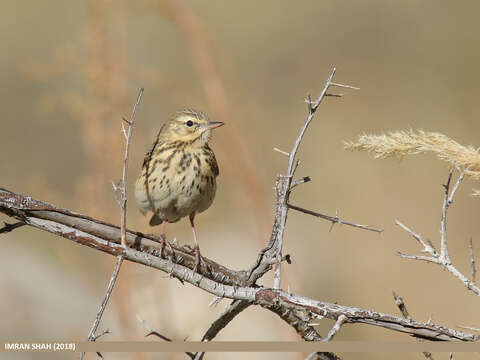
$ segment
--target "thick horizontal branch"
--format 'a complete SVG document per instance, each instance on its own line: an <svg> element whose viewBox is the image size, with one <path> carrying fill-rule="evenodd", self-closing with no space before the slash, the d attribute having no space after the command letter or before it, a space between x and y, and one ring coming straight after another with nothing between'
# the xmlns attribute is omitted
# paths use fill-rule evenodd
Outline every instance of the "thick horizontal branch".
<svg viewBox="0 0 480 360"><path fill-rule="evenodd" d="M445 341L453 341L457 340L466 341L477 341L478 337L474 335L465 333L452 329L433 324L406 319L387 314L379 313L371 310L367 310L319 301L273 289L259 289L256 293L256 297L255 302L265 307L271 306L273 304L284 309L307 311L312 314L331 319L336 321L342 314L347 318L344 323L361 323L373 325L393 330L410 334L416 337L430 340Z"/></svg>
<svg viewBox="0 0 480 360"><path fill-rule="evenodd" d="M71 240L75 242L116 256L122 254L124 248L120 246L121 240L120 228L114 225L37 200L0 188L0 212L17 219L21 222L55 234ZM127 260L140 263L144 265L162 270L169 269L168 265L161 266L157 260L162 259L179 264L189 269L193 269L195 262L195 255L184 249L171 245L162 249L159 242L159 238L153 235L127 230L127 243L133 248L130 250L145 250L137 253L159 255L152 258L144 258L127 254ZM199 274L208 275L215 281L222 284L242 286L247 283L247 272L228 269L213 261L205 258L198 270Z"/></svg>
<svg viewBox="0 0 480 360"><path fill-rule="evenodd" d="M433 324L399 318L392 315L319 301L281 291L257 286L252 282L258 275L258 263L249 271L234 271L205 258L199 273L192 271L195 263L194 255L183 250L167 246L162 250L154 237L131 231L127 231L127 243L134 244L134 248L123 248L120 243L120 232L119 227L33 199L0 188L0 212L17 219L26 224L52 233L93 248L116 256L123 255L125 259L161 270L182 281L187 282L214 295L235 300L242 300L259 305L274 312L296 329L303 338L317 340L314 333L306 320L317 317L325 317L336 321L343 314L346 318L345 323L364 323L410 334L414 336L431 340L452 340L473 341L478 340L476 336ZM268 245L259 257L265 256L269 251Z"/></svg>

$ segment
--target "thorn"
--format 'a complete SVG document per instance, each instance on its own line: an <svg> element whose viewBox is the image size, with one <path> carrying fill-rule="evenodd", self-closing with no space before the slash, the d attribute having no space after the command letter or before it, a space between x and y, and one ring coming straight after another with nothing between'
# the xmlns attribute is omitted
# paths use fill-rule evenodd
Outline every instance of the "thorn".
<svg viewBox="0 0 480 360"><path fill-rule="evenodd" d="M307 104L309 112L311 113L313 109L312 105L313 105L312 101L311 96L312 95L308 94L306 99L305 100L305 101Z"/></svg>
<svg viewBox="0 0 480 360"><path fill-rule="evenodd" d="M127 118L123 117L122 116L122 120L125 121L130 127L132 125L131 120L130 122Z"/></svg>
<svg viewBox="0 0 480 360"><path fill-rule="evenodd" d="M337 223L334 222L332 222L329 230L329 233L331 233L331 230L332 232L334 225Z"/></svg>
<svg viewBox="0 0 480 360"><path fill-rule="evenodd" d="M153 330L151 331L147 334L146 333L145 337L148 337L152 335L156 336L161 339L166 341L169 342L172 340L166 337L154 330Z"/></svg>
<svg viewBox="0 0 480 360"><path fill-rule="evenodd" d="M215 296L212 300L208 305L210 307L214 307L218 305L218 304L223 298L219 296Z"/></svg>
<svg viewBox="0 0 480 360"><path fill-rule="evenodd" d="M334 97L343 97L345 94L342 93L338 94L326 93L325 96Z"/></svg>
<svg viewBox="0 0 480 360"><path fill-rule="evenodd" d="M94 336L94 339L93 337L92 341L96 341L99 338L107 334L109 334L112 332L108 329L106 329L102 331L103 332L99 334Z"/></svg>
<svg viewBox="0 0 480 360"><path fill-rule="evenodd" d="M340 87L356 90L360 90L360 88L358 87L353 86L349 85L342 84L333 82L331 82L330 85Z"/></svg>
<svg viewBox="0 0 480 360"><path fill-rule="evenodd" d="M125 128L124 123L122 123L122 131L126 140L128 139L128 137L127 132Z"/></svg>
<svg viewBox="0 0 480 360"><path fill-rule="evenodd" d="M290 156L290 153L287 152L282 150L275 147L274 146L273 150L278 152L288 157Z"/></svg>
<svg viewBox="0 0 480 360"><path fill-rule="evenodd" d="M120 179L116 185L112 180L112 186L114 190L114 197L116 201L120 206L122 205L122 201L123 195L121 192L123 186L122 181Z"/></svg>
<svg viewBox="0 0 480 360"><path fill-rule="evenodd" d="M341 223L339 219L338 212L338 210L336 210L335 215L335 221L332 221L331 226L329 230L330 233L332 231L335 224L337 223Z"/></svg>
<svg viewBox="0 0 480 360"><path fill-rule="evenodd" d="M304 183L310 182L311 180L310 176L307 176L300 178L292 182L291 187L290 185L290 190L291 190L295 187Z"/></svg>

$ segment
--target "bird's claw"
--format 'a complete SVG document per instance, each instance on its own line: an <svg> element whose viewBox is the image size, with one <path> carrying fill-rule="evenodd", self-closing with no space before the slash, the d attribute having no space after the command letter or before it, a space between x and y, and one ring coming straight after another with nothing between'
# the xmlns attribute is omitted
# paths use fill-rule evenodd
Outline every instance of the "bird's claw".
<svg viewBox="0 0 480 360"><path fill-rule="evenodd" d="M197 245L194 249L195 253L195 262L193 270L194 272L198 273L199 266L201 265L202 261L202 257L200 253L199 247Z"/></svg>

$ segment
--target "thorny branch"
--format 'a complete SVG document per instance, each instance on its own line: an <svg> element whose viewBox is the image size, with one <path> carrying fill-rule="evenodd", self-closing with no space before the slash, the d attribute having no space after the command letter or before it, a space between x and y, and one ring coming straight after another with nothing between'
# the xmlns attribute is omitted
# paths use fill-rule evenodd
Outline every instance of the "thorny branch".
<svg viewBox="0 0 480 360"><path fill-rule="evenodd" d="M120 267L123 261L123 255L118 255L116 259L115 267L106 290L106 292L99 309L96 315L95 319L88 336L86 341L97 341L95 340L106 333L104 333L99 336L95 334L97 330L99 325L105 309L110 297L117 278L119 273ZM78 358L81 360L86 355L83 351Z"/></svg>
<svg viewBox="0 0 480 360"><path fill-rule="evenodd" d="M423 248L421 252L428 255L415 255L405 254L401 252L397 252L397 255L403 258L416 260L420 260L440 265L458 279L470 290L478 296L480 296L480 289L476 284L474 279L470 280L451 263L448 247L446 227L446 220L448 210L453 201L454 196L465 176L465 171L461 171L457 179L450 192L451 183L453 172L451 171L448 177L447 182L444 186L445 191L443 203L440 230L440 245L441 243L440 254L429 240L425 241L422 236L397 220L394 222L416 239Z"/></svg>
<svg viewBox="0 0 480 360"><path fill-rule="evenodd" d="M322 91L316 100L312 102L309 95L307 100L308 108L308 114L305 122L300 130L292 149L288 154L289 160L286 175L279 175L277 178L277 204L275 216L275 222L270 243L273 242L276 248L276 254L277 264L274 275L274 288L278 290L281 286L281 265L283 242L284 231L286 223L288 211L288 204L289 196L292 185L292 179L295 171L298 165L298 159L295 163L297 152L305 133L317 109L323 100L328 95L328 90L333 86L358 90L358 88L333 82L333 78L337 68L333 68L326 82Z"/></svg>
<svg viewBox="0 0 480 360"><path fill-rule="evenodd" d="M287 175L278 175L276 183L276 202L275 219L270 239L267 245L259 254L256 262L247 270L235 271L205 258L197 272L193 271L195 264L195 258L191 251L180 248L173 243L166 247L161 246L162 241L158 237L127 230L124 223L120 228L102 221L2 189L0 189L0 212L17 219L20 223L41 229L115 256L119 259L135 262L158 269L183 282L191 284L220 298L229 298L234 300L227 310L213 323L205 334L203 340L209 341L238 314L250 305L258 305L275 313L296 330L304 340L323 340L311 325L311 320L325 318L335 320L339 327L344 323L364 323L406 333L419 338L434 340L451 340L474 341L479 337L433 324L399 318L392 315L314 300L280 290L280 262L282 258L282 243L289 205L288 201L291 188L309 180L291 181L298 165L296 154L306 130L323 98L332 95L328 93L329 87L334 86L357 89L348 85L337 84L332 81L335 71L333 69L320 96L313 102L309 97L308 102L309 113L289 156ZM272 268L277 263L274 289L265 288L256 284L257 280ZM335 354L327 353L319 353L320 358L331 359L337 358ZM346 223L337 218L329 219L333 223ZM424 248L433 247L430 243L422 241ZM132 116L133 121L136 107L140 101L141 92ZM125 186L126 181L123 177L120 186ZM204 355L198 352L195 358L200 358ZM122 192L121 201L127 199ZM127 121L131 128L134 124ZM337 331L332 329L334 335Z"/></svg>
<svg viewBox="0 0 480 360"><path fill-rule="evenodd" d="M117 198L120 208L121 227L120 228L121 244L123 247L127 247L126 232L126 212L127 196L126 189L128 165L129 153L132 135L135 124L137 109L145 89L141 88L138 95L137 100L133 108L130 120L122 119L128 123L128 131L126 131L122 121L122 131L125 137L126 143L125 148L122 178L118 187L114 185L114 192L120 191L120 198ZM112 274L99 310L97 313L88 336L87 341L95 341L96 337L96 332L110 297L119 274L120 268L123 262L123 255L117 255L115 266ZM78 358L81 360L86 355L83 351Z"/></svg>
<svg viewBox="0 0 480 360"><path fill-rule="evenodd" d="M398 307L405 319L411 319L411 318L404 302L403 298L398 295L392 289L392 294L394 298L396 306ZM429 352L424 351L422 353L426 359L434 360L433 355Z"/></svg>
<svg viewBox="0 0 480 360"><path fill-rule="evenodd" d="M201 341L207 342L213 340L220 331L228 325L233 318L252 304L251 302L239 300L234 300L222 314L211 324L209 328L203 336ZM200 352L195 354L194 360L202 360L205 353L204 352Z"/></svg>
<svg viewBox="0 0 480 360"><path fill-rule="evenodd" d="M359 224L343 220L338 217L338 214L334 217L302 208L291 204L287 204L289 208L300 212L314 216L320 218L330 221L332 225L337 224L350 226L362 229L379 233L383 232L383 230L374 228L370 226L366 225Z"/></svg>
<svg viewBox="0 0 480 360"><path fill-rule="evenodd" d="M251 282L261 276L257 265L246 271L234 271L205 258L198 272L194 272L195 255L173 245L165 248L162 255L157 237L127 230L127 243L133 247L123 247L120 242L121 236L119 227L36 200L0 188L0 212L39 229L58 235L75 242L116 256L123 255L124 259L155 268L217 296L229 298L233 300L243 300L263 307L279 315L305 339L315 340L315 336L303 324L309 324L305 319L325 317L336 321L341 314L346 315L348 323L363 323L409 334L417 337L434 340L452 340L473 341L477 340L477 336L433 324L399 318L392 315L310 299L280 290L265 288Z"/></svg>
<svg viewBox="0 0 480 360"><path fill-rule="evenodd" d="M469 247L470 253L471 271L471 275L472 281L475 285L476 283L476 271L477 273L475 260L473 246L473 241L471 237Z"/></svg>
<svg viewBox="0 0 480 360"><path fill-rule="evenodd" d="M309 101L308 106L309 112L306 121L301 129L291 152L289 153L275 148L275 150L289 157L289 164L287 170L287 175L278 175L276 183L276 200L275 219L270 239L266 247L261 251L255 264L246 272L247 276L246 283L249 286L255 285L256 281L272 268L273 264L277 264L275 275L275 289L280 287L280 265L283 260L282 251L283 233L287 219L289 194L293 188L303 183L310 181L310 177L304 177L292 182L292 177L299 163L295 158L296 154L306 130L313 117L313 115L327 93L329 87L333 85L343 87L350 87L331 83L336 70L333 69L321 94L315 102ZM232 303L228 309L214 322L207 333L212 334L219 331L225 326L238 314L250 305L250 303L237 301ZM284 320L290 323L295 323L294 327L297 331L304 339L317 340L321 338L314 328L308 325L308 321L301 321L298 316L292 313L289 318Z"/></svg>
<svg viewBox="0 0 480 360"><path fill-rule="evenodd" d="M122 173L121 188L120 187L121 195L120 203L121 213L121 243L123 246L127 246L126 237L126 216L127 194L126 192L127 176L129 155L131 140L133 132L135 125L137 109L140 103L144 90L145 89L141 88L138 95L137 100L133 108L131 117L129 122L127 120L128 126L128 132L126 135L126 141L124 159L124 164ZM124 128L122 122L122 128Z"/></svg>
<svg viewBox="0 0 480 360"><path fill-rule="evenodd" d="M136 316L138 321L141 323L148 332L145 336L145 337L154 336L158 337L158 338L168 342L169 342L173 341L169 338L152 329L147 323L146 320L142 319L138 314ZM188 356L193 360L195 359L195 354L194 354L190 352L186 352L184 353Z"/></svg>

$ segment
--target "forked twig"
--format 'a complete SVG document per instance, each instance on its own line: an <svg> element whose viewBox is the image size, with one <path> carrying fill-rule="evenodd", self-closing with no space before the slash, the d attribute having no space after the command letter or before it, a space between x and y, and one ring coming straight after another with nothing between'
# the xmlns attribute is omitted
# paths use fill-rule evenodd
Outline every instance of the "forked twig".
<svg viewBox="0 0 480 360"><path fill-rule="evenodd" d="M106 292L96 316L86 341L94 341L98 338L95 334L99 325L105 309L110 297L114 287L116 280L118 276L121 265L124 259L123 255L118 255L116 259L115 267L109 282ZM79 357L80 360L82 360L85 355L85 352L82 352Z"/></svg>
<svg viewBox="0 0 480 360"><path fill-rule="evenodd" d="M127 201L126 188L127 179L128 163L131 140L135 124L137 109L140 103L144 90L144 88L140 88L137 100L133 108L131 118L128 124L128 132L126 138L126 143L125 150L123 172L122 170L121 191L121 242L123 246L127 247L126 238L126 205Z"/></svg>
<svg viewBox="0 0 480 360"><path fill-rule="evenodd" d="M474 280L470 280L453 265L449 255L446 228L447 213L449 208L453 201L454 196L465 176L465 171L462 171L450 192L452 173L450 171L447 182L444 186L445 191L442 209L440 232L440 238L441 248L439 254L429 240L424 241L421 235L415 232L397 220L396 219L396 224L412 235L422 246L424 248L420 251L428 255L413 255L397 252L397 255L403 258L424 261L434 263L440 265L458 279L470 290L480 297L480 289L476 284ZM470 257L472 262L472 251L471 249ZM472 269L472 275L474 275L473 268Z"/></svg>
<svg viewBox="0 0 480 360"><path fill-rule="evenodd" d="M405 319L411 319L411 318L405 304L403 300L403 298L398 295L392 289L392 294L394 298L395 302L395 303L401 312ZM424 351L423 354L426 359L434 360L434 359L431 353L429 352Z"/></svg>
<svg viewBox="0 0 480 360"><path fill-rule="evenodd" d="M127 204L126 188L128 164L130 146L136 117L137 109L140 103L144 90L142 87L138 94L137 100L133 108L130 121L123 120L128 123L128 132L125 131L124 123L122 121L122 131L126 138L126 141L122 174L122 178L119 186L112 183L114 188L114 193L117 197L117 191L120 190L120 196L119 200L121 223L120 231L121 237L121 243L124 248L128 247L126 237L126 202ZM96 332L116 282L125 255L121 254L116 257L116 263L99 310L96 316L93 324L88 336L87 341L95 341L96 337ZM82 360L85 354L83 351L78 358Z"/></svg>
<svg viewBox="0 0 480 360"><path fill-rule="evenodd" d="M283 235L287 217L289 193L291 189L292 178L299 163L296 158L297 152L307 129L311 122L316 111L326 96L330 87L334 86L358 90L359 88L353 86L340 84L332 81L337 68L333 68L320 94L316 100L313 103L309 94L307 98L308 115L304 123L299 132L291 151L289 153L289 160L286 175L282 176L284 184L280 184L277 180L277 186L280 186L284 188L285 193L280 192L281 197L279 207L277 205L277 211L280 211L276 215L279 219L275 222L276 230L277 252L276 256L277 260L277 265L274 274L274 288L278 290L281 286L281 265L283 242Z"/></svg>
<svg viewBox="0 0 480 360"><path fill-rule="evenodd" d="M342 325L346 322L347 318L344 314L340 315L334 325L331 329L327 335L322 341L327 342L332 340L335 335L339 332Z"/></svg>

